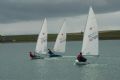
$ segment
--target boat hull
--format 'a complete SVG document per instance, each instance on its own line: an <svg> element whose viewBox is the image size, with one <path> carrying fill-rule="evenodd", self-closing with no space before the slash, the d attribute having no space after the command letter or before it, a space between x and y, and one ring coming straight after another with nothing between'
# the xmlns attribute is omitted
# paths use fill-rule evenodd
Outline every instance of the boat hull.
<svg viewBox="0 0 120 80"><path fill-rule="evenodd" d="M80 62L77 60L75 60L75 64L78 65L85 65L90 63L87 62Z"/></svg>
<svg viewBox="0 0 120 80"><path fill-rule="evenodd" d="M30 58L34 60L37 59L43 59L45 58L40 56L37 56Z"/></svg>
<svg viewBox="0 0 120 80"><path fill-rule="evenodd" d="M60 55L49 55L50 58L55 57L63 57Z"/></svg>

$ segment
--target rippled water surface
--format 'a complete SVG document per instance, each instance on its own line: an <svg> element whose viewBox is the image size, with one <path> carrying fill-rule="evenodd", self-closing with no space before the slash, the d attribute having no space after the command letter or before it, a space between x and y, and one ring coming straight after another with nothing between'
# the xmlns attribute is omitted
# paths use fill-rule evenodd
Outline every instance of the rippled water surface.
<svg viewBox="0 0 120 80"><path fill-rule="evenodd" d="M30 60L28 53L30 51L34 51L36 43L1 43L0 46L0 80L116 80L120 79L120 40L102 40L101 42L100 40L99 52L100 56L99 57L87 56L87 58L90 63L90 64L78 66L76 65L74 65L75 57L54 58L53 59L49 58L47 58L43 60L37 59L39 60ZM82 44L82 42L78 41L70 41L72 42L67 42L66 51L66 53L61 55L68 56L75 56L80 52ZM52 48L54 44L54 42L49 42L48 44L48 48Z"/></svg>

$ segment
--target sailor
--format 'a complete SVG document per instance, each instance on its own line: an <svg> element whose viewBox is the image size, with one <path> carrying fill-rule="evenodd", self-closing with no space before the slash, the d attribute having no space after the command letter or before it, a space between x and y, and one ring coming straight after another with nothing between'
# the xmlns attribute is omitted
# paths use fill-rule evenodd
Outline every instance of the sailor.
<svg viewBox="0 0 120 80"><path fill-rule="evenodd" d="M32 54L31 50L29 53L29 54L31 58L34 58L35 56L35 54Z"/></svg>
<svg viewBox="0 0 120 80"><path fill-rule="evenodd" d="M61 57L61 55L54 54L49 48L48 51L49 57Z"/></svg>
<svg viewBox="0 0 120 80"><path fill-rule="evenodd" d="M50 56L55 54L49 49L48 48L48 53Z"/></svg>
<svg viewBox="0 0 120 80"><path fill-rule="evenodd" d="M81 51L77 57L77 60L80 62L86 62L88 60L84 57L83 56Z"/></svg>

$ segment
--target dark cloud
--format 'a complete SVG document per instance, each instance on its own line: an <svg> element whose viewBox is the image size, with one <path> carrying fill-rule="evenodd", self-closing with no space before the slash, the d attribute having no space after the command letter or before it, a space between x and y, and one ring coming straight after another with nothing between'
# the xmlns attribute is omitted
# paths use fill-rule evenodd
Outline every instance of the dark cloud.
<svg viewBox="0 0 120 80"><path fill-rule="evenodd" d="M120 5L119 7L120 1L118 0L93 0L91 3L90 0L0 0L0 23L4 23L20 21L27 20L37 20L42 18L43 17L62 17L80 15L88 13L89 6L90 4L92 5L95 12L96 13L103 13L116 11L120 10Z"/></svg>

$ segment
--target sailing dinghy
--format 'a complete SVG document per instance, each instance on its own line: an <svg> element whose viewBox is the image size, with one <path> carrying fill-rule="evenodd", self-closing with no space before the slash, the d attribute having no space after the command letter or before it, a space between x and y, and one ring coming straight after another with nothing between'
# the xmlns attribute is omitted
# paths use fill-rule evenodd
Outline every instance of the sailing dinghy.
<svg viewBox="0 0 120 80"><path fill-rule="evenodd" d="M94 55L92 56L98 55L98 35L97 24L94 12L93 11L92 7L90 7L90 8L87 21L86 27L84 32L83 41L82 47L82 51L81 51L83 55ZM77 60L75 60L75 63L78 64L88 64L88 62L80 62Z"/></svg>
<svg viewBox="0 0 120 80"><path fill-rule="evenodd" d="M41 32L39 33L36 45L35 52L33 55L32 53L33 57L29 56L33 59L43 59L45 57L41 56L47 54L47 21L45 17L42 27Z"/></svg>
<svg viewBox="0 0 120 80"><path fill-rule="evenodd" d="M66 26L65 19L62 25L61 29L56 39L53 50L54 50L54 52L60 53L64 53L65 52L66 42ZM53 54L54 55L50 55L50 57L63 57L61 55Z"/></svg>

